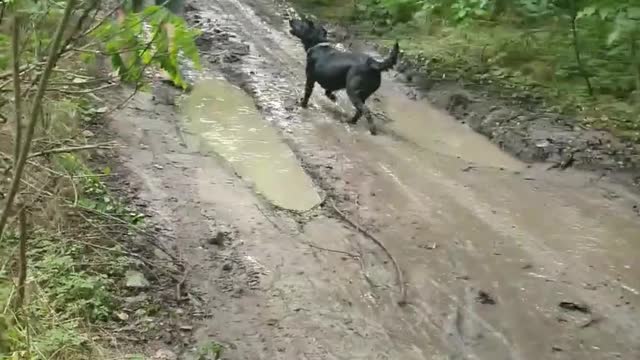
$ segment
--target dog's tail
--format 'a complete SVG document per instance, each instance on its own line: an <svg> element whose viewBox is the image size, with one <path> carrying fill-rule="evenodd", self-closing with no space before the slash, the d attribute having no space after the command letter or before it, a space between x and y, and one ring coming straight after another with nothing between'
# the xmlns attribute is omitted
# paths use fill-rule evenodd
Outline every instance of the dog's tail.
<svg viewBox="0 0 640 360"><path fill-rule="evenodd" d="M390 69L396 65L398 59L399 53L399 43L396 41L395 45L389 55L383 61L379 61L374 59L370 59L369 66L374 69L380 71L386 71Z"/></svg>

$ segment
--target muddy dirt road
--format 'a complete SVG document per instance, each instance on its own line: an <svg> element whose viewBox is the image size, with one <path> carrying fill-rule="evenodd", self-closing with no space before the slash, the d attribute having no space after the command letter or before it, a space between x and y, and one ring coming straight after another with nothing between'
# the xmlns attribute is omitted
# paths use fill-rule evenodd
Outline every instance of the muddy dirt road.
<svg viewBox="0 0 640 360"><path fill-rule="evenodd" d="M125 146L121 157L136 189L157 222L174 240L175 251L187 262L188 284L208 315L198 324L195 336L200 345L213 340L226 346L225 359L640 359L640 219L631 209L638 199L605 179L587 173L545 171L547 166L528 166L505 154L477 134L424 102L407 98L408 88L388 74L372 105L382 125L381 136L370 137L364 121L355 128L341 122L353 112L342 93L337 107L316 91L307 111L294 105L302 90L304 49L287 33L283 7L266 0L205 0L189 2L188 20L204 32L200 42L205 70L194 75L196 90L178 106L163 103L162 96L139 95L110 123ZM393 266L382 250L336 215L332 205L384 243L403 269L408 305L399 307L400 292ZM233 83L252 97L259 110L253 109ZM219 118L233 115L237 124ZM266 146L279 141L289 146Z"/></svg>

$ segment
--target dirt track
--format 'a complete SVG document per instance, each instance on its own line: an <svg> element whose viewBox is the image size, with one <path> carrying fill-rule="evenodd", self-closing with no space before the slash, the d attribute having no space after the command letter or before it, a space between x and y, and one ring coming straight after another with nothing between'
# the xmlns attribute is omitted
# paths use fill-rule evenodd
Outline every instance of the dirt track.
<svg viewBox="0 0 640 360"><path fill-rule="evenodd" d="M300 110L294 103L302 94L304 50L286 31L285 20L270 0L254 0L251 5L238 0L192 1L187 17L205 32L201 42L205 76L222 75L251 94L265 118L279 130L323 196L336 202L338 208L385 243L401 265L408 291L408 306L398 307L399 293L392 265L380 248L350 227L335 214L329 201L303 214L274 208L234 173L230 165L191 146L195 135L183 131L180 110L141 93L128 108L115 114L112 126L124 143L123 162L155 217L175 239L175 249L188 265L188 282L211 316L200 323L195 335L200 344L212 340L225 344L227 359L640 359L640 267L640 221L631 209L639 200L621 188L591 174L568 171L560 174L545 171L547 166L528 166L506 155L477 134L426 103L408 98L409 88L387 76L372 106L392 120L384 124L381 136L371 137L363 123L354 128L340 122L353 111L340 93L340 110L316 90L309 110ZM220 231L230 230L223 246L211 244L211 238Z"/></svg>

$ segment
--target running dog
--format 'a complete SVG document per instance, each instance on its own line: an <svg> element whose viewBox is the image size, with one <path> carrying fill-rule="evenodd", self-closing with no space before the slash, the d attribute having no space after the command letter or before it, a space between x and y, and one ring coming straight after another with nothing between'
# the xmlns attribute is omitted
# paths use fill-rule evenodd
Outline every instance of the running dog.
<svg viewBox="0 0 640 360"><path fill-rule="evenodd" d="M381 85L381 73L390 69L397 64L399 52L399 45L397 41L387 58L382 61L377 60L363 53L341 51L335 48L328 42L326 28L307 19L293 19L289 21L291 35L300 39L307 54L306 67L306 79L304 97L300 105L306 109L316 81L325 89L325 95L332 101L336 101L335 91L345 89L350 100L356 109L356 113L349 122L354 125L364 115L368 121L370 133L376 135L377 129L372 116L365 102Z"/></svg>

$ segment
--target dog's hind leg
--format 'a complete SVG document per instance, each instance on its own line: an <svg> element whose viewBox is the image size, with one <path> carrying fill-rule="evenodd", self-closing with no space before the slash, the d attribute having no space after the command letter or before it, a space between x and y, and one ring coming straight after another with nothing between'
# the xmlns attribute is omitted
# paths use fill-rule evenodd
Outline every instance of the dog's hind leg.
<svg viewBox="0 0 640 360"><path fill-rule="evenodd" d="M377 129L373 120L373 118L369 110L361 96L360 96L356 90L347 89L347 93L350 100L356 109L356 113L348 123L356 124L363 114L368 120L370 133L373 135L377 135Z"/></svg>
<svg viewBox="0 0 640 360"><path fill-rule="evenodd" d="M356 124L362 115L363 114L364 104L360 97L357 93L357 91L353 90L347 89L347 94L351 102L356 109L356 113L355 114L349 121L350 124Z"/></svg>
<svg viewBox="0 0 640 360"><path fill-rule="evenodd" d="M315 85L315 81L311 76L307 75L306 79L304 96L302 100L301 105L303 108L307 108L309 100L310 97L313 91Z"/></svg>
<svg viewBox="0 0 640 360"><path fill-rule="evenodd" d="M329 90L326 90L325 92L325 96L331 100L332 102L336 102L337 100L337 98L335 94L333 94L333 92Z"/></svg>

